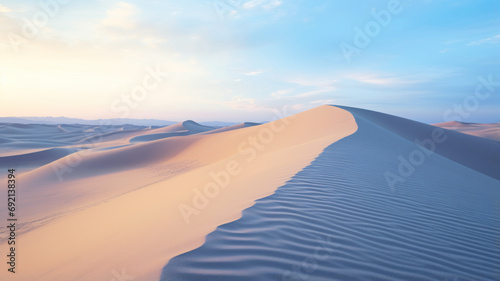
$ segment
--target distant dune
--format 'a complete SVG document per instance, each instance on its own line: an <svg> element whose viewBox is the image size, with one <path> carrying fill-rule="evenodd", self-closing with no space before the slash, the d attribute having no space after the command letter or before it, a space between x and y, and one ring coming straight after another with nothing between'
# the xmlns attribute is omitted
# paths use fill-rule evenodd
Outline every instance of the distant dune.
<svg viewBox="0 0 500 281"><path fill-rule="evenodd" d="M219 128L201 125L191 120L159 128L128 125L111 126L79 125L28 125L4 124L0 126L0 167L19 169L19 243L19 271L7 280L120 280L116 275L124 271L135 280L299 280L349 280L355 279L380 280L442 280L457 277L495 280L495 261L500 259L500 252L495 245L499 227L500 142L468 135L385 114L362 109L326 105L265 124L245 123ZM0 229L0 249L6 249L7 229ZM315 262L315 268L302 268L305 260ZM318 247L325 247L318 259L314 257ZM6 201L4 189L0 199ZM2 281L7 271L1 271ZM0 219L7 219L2 211Z"/></svg>
<svg viewBox="0 0 500 281"><path fill-rule="evenodd" d="M188 120L183 122L172 125L165 127L152 130L148 131L146 134L132 138L129 142L143 142L156 140L176 136L185 136L214 130L217 128L202 125L195 122L191 120Z"/></svg>
<svg viewBox="0 0 500 281"><path fill-rule="evenodd" d="M150 119L131 119L119 118L109 119L89 120L76 118L58 117L0 117L0 123L6 123L29 124L47 124L52 125L67 124L90 125L97 125L101 126L106 124L123 125L150 126L165 126L177 123L175 122L162 120Z"/></svg>
<svg viewBox="0 0 500 281"><path fill-rule="evenodd" d="M107 124L120 125L149 126L161 127L175 124L178 122L164 120L150 119L134 119L120 118L108 119L90 120L74 118L60 117L0 117L0 123L11 124L30 124L69 125L87 125L102 126ZM201 125L217 127L231 126L237 124L232 122L210 121L200 122Z"/></svg>
<svg viewBox="0 0 500 281"><path fill-rule="evenodd" d="M440 123L432 125L450 130L454 130L463 133L476 136L490 139L500 141L500 123L483 124L479 123L470 123L454 121Z"/></svg>

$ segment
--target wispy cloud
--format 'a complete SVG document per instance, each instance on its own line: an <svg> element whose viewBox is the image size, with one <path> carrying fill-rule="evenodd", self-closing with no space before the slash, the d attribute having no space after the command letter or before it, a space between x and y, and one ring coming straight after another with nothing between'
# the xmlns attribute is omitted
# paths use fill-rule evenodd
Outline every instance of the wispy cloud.
<svg viewBox="0 0 500 281"><path fill-rule="evenodd" d="M139 21L138 17L142 12L140 8L133 4L126 2L119 2L106 11L106 17L98 22L97 27L101 39L105 42L119 42L124 46L130 47L135 46L142 48L145 46L151 49L157 49L166 41L165 37L161 33L144 23Z"/></svg>
<svg viewBox="0 0 500 281"><path fill-rule="evenodd" d="M135 27L136 22L134 18L135 15L138 14L139 10L137 7L132 4L125 2L119 2L112 9L106 10L107 17L102 20L101 24L105 27L124 29L130 30Z"/></svg>
<svg viewBox="0 0 500 281"><path fill-rule="evenodd" d="M325 87L320 89L308 91L302 93L297 95L297 97L310 97L316 95L325 93L329 93L334 91L338 88L334 87L330 86L331 87Z"/></svg>
<svg viewBox="0 0 500 281"><path fill-rule="evenodd" d="M5 6L1 5L0 6L0 13L10 13L12 10L9 8Z"/></svg>
<svg viewBox="0 0 500 281"><path fill-rule="evenodd" d="M345 77L351 79L364 83L385 86L397 85L406 84L410 84L420 82L416 80L402 79L402 78L390 75L368 74L352 74L354 75L349 75Z"/></svg>
<svg viewBox="0 0 500 281"><path fill-rule="evenodd" d="M291 105L290 108L295 111L301 111L309 108L312 106L307 106L303 104L293 104L295 105Z"/></svg>
<svg viewBox="0 0 500 281"><path fill-rule="evenodd" d="M256 7L261 7L265 9L270 9L275 8L281 5L282 3L282 1L276 0L252 0L243 4L243 7L247 9L258 8Z"/></svg>
<svg viewBox="0 0 500 281"><path fill-rule="evenodd" d="M299 77L297 78L289 79L289 82L295 84L302 86L321 87L326 87L331 86L339 81L337 80L339 79L334 79L327 77L312 77L314 78L306 77Z"/></svg>
<svg viewBox="0 0 500 281"><path fill-rule="evenodd" d="M288 94L292 92L292 90L279 90L271 93L271 97L275 98L279 98Z"/></svg>
<svg viewBox="0 0 500 281"><path fill-rule="evenodd" d="M484 44L496 44L500 43L500 35L495 35L495 36L480 40L471 42L466 45L470 46L476 46Z"/></svg>
<svg viewBox="0 0 500 281"><path fill-rule="evenodd" d="M296 96L296 97L303 98L309 97L320 94L333 92L338 89L335 84L338 82L338 79L333 79L329 77L299 77L297 78L291 79L287 82L300 86L302 88Z"/></svg>
<svg viewBox="0 0 500 281"><path fill-rule="evenodd" d="M222 104L231 108L238 109L250 110L254 110L261 109L261 107L256 104L256 99L252 98L246 98L238 96L237 97L233 97L231 101L222 102Z"/></svg>
<svg viewBox="0 0 500 281"><path fill-rule="evenodd" d="M249 76L256 76L267 72L269 71L263 70L255 70L257 71L253 71L245 73L244 74L244 75Z"/></svg>
<svg viewBox="0 0 500 281"><path fill-rule="evenodd" d="M331 104L335 102L335 100L333 99L329 99L325 100L319 100L311 101L310 104L318 105L321 104Z"/></svg>

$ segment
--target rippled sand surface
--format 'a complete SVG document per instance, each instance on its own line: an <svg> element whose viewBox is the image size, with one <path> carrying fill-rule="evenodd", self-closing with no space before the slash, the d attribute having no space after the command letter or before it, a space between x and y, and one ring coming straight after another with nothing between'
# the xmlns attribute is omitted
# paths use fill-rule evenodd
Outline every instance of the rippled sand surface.
<svg viewBox="0 0 500 281"><path fill-rule="evenodd" d="M239 220L220 226L208 236L203 246L174 258L164 268L161 280L500 280L500 250L498 242L500 232L500 181L463 165L468 156L458 157L462 164L446 157L453 152L447 147L441 147L444 155L435 153L427 157L404 182L390 188L383 174L387 171L395 171L398 167L398 156L405 156L419 148L411 141L361 114L351 111L356 118L359 131L327 147L318 158L270 196L259 200L255 205L245 210ZM445 146L457 142L452 132L449 141L439 145ZM427 136L428 128L420 131L422 139Z"/></svg>

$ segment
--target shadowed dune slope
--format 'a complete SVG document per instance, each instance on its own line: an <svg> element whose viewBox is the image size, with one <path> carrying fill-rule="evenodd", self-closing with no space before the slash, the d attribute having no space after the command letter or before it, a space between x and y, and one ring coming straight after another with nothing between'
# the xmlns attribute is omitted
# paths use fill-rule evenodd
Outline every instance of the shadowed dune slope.
<svg viewBox="0 0 500 281"><path fill-rule="evenodd" d="M442 143L437 143L433 141L435 145L435 152L456 162L470 168L496 179L500 179L500 142L464 134L450 130L443 129L442 135L437 131L441 138L447 139ZM423 142L426 140L433 140L433 132L437 127L395 116L368 110L342 106L339 107L349 111L357 118L362 118L411 142Z"/></svg>
<svg viewBox="0 0 500 281"><path fill-rule="evenodd" d="M77 151L76 149L64 148L54 148L26 154L10 156L0 157L0 167L4 168L22 166L26 165L31 166L45 165L54 161Z"/></svg>

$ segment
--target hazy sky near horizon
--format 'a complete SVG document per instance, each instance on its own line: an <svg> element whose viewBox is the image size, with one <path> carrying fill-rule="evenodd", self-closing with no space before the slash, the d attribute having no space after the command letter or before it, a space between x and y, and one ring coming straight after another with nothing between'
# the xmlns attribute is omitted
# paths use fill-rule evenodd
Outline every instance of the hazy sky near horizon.
<svg viewBox="0 0 500 281"><path fill-rule="evenodd" d="M107 118L150 118L170 120L266 121L273 117L273 110L292 114L323 104L337 104L371 109L430 123L454 120L484 122L499 122L500 84L481 86L479 77L500 82L500 1L490 0L404 0L362 1L318 0L232 0L184 1L46 0L0 0L0 116L61 116L90 119Z"/></svg>

